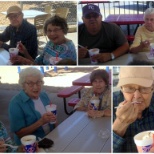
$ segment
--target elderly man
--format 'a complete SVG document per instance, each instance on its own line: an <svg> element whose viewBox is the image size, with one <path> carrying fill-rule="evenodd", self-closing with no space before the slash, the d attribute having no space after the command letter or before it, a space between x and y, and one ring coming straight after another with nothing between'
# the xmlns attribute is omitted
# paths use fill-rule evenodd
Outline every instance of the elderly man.
<svg viewBox="0 0 154 154"><path fill-rule="evenodd" d="M89 5L85 5L82 9L83 14L82 19L84 23L79 25L79 30L78 39L79 45L84 46L80 48L79 49L79 58L86 58L89 56L87 51L89 51L87 49L95 48L99 48L101 53L93 57L96 59L100 62L104 62L115 59L116 58L126 53L129 48L129 47L128 43L124 34L118 26L112 23L107 23L102 21L102 16L100 12L100 10L98 6L93 4L87 4Z"/></svg>
<svg viewBox="0 0 154 154"><path fill-rule="evenodd" d="M120 70L119 77L119 81L117 86L121 88L121 92L115 92L113 95L114 116L113 131L113 151L116 152L137 152L137 149L135 144L133 138L135 135L143 131L152 130L154 130L154 100L153 91L154 75L154 71L152 67L132 67L128 66L130 67L121 67ZM116 109L114 108L117 107Z"/></svg>
<svg viewBox="0 0 154 154"><path fill-rule="evenodd" d="M130 52L135 53L141 52L144 51L150 51L150 43L154 43L154 8L149 8L145 11L144 16L144 20L145 24L141 26L137 29L137 31L135 35L135 39L134 39L133 43L130 48Z"/></svg>
<svg viewBox="0 0 154 154"><path fill-rule="evenodd" d="M6 17L9 19L10 23L11 24L7 27L6 28L3 33L0 34L0 48L3 48L7 50L12 47L16 47L18 42L22 41L21 42L26 48L28 52L34 60L37 55L38 44L37 41L37 35L35 26L29 23L25 20L23 18L23 14L21 8L17 6L12 6L8 8ZM10 43L9 45L4 42L10 41ZM20 53L20 55L24 56L24 55Z"/></svg>

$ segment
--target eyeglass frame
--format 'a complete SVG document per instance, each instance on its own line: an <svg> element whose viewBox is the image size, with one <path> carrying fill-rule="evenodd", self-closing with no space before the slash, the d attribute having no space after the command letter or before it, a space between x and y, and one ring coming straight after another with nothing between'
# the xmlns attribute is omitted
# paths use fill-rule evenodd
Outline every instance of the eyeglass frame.
<svg viewBox="0 0 154 154"><path fill-rule="evenodd" d="M32 81L28 82L25 81L24 83L25 83L30 87L34 87L34 85L39 86L43 85L43 81L42 80L35 82L30 82Z"/></svg>
<svg viewBox="0 0 154 154"><path fill-rule="evenodd" d="M12 13L15 14L11 17L8 16L8 18L9 20L16 19L23 13L21 12L17 13Z"/></svg>
<svg viewBox="0 0 154 154"><path fill-rule="evenodd" d="M58 33L60 30L64 30L61 28L53 30L47 30L47 33L52 33L50 32Z"/></svg>
<svg viewBox="0 0 154 154"><path fill-rule="evenodd" d="M154 90L153 85L151 87L141 87L137 89L134 87L130 87L134 89L133 90L132 92L126 92L123 88L125 87L123 86L120 87L122 92L133 94L131 93L135 93L136 89L137 90L142 94L149 94L150 93ZM149 88L149 92L143 92L140 90L144 89L148 89ZM128 86L127 85L127 87L128 87ZM151 88L151 89L150 90L150 88Z"/></svg>

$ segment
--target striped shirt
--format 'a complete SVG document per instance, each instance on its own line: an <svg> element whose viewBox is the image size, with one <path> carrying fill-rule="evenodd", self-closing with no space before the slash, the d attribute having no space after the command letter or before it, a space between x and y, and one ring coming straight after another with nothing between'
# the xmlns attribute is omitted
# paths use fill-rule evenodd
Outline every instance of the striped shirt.
<svg viewBox="0 0 154 154"><path fill-rule="evenodd" d="M126 131L125 135L122 137L119 136L113 132L113 152L137 152L137 149L133 139L134 136L139 133L143 131L152 130L154 130L154 96L153 94L150 105L147 109L145 109L142 114L142 119L137 119L134 123L130 124ZM124 98L122 92L117 92L113 93L113 119L115 120L116 117L115 112L116 110L114 108L115 106L119 106L117 105L124 100Z"/></svg>
<svg viewBox="0 0 154 154"><path fill-rule="evenodd" d="M50 41L47 43L42 54L38 57L35 59L35 63L39 64L40 65L50 65L50 58L52 57L56 57L58 54L58 58L59 57L63 59L71 59L75 61L76 61L76 52L75 47L72 41L70 40L68 41L67 42L60 45L54 45L54 43Z"/></svg>

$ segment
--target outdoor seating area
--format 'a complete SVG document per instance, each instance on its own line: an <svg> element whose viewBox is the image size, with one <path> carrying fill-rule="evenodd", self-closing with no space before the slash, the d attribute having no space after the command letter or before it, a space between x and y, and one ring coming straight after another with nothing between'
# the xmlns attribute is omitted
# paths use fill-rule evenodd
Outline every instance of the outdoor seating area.
<svg viewBox="0 0 154 154"><path fill-rule="evenodd" d="M154 44L154 1L113 1L97 0L41 1L25 1L21 0L17 1L3 1L0 1L0 106L1 110L0 117L0 153L101 153L108 154L117 153L121 154L126 153L154 153Z"/></svg>

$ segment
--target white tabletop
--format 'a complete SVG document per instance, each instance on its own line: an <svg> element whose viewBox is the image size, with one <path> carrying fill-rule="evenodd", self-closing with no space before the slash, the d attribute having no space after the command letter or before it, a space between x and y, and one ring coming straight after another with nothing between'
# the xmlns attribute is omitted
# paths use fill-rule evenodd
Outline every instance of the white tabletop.
<svg viewBox="0 0 154 154"><path fill-rule="evenodd" d="M49 152L111 152L111 118L109 117L105 117L93 119L88 117L86 112L82 111L77 111L69 117L63 122L59 125L51 132L45 137L52 139L54 143L53 147L49 149ZM109 136L106 138L102 138L98 135L101 129L108 129L109 131Z"/></svg>
<svg viewBox="0 0 154 154"><path fill-rule="evenodd" d="M110 61L103 63L98 63L98 65L128 65L128 63L132 61L134 58L140 60L153 62L154 64L154 59L149 60L146 55L148 53L149 55L149 52L140 52L136 54L128 53L123 55L111 61ZM89 58L85 58L83 59L79 59L79 65L88 65L90 64L90 60Z"/></svg>
<svg viewBox="0 0 154 154"><path fill-rule="evenodd" d="M7 65L10 58L10 55L8 51L2 48L0 48L0 65Z"/></svg>
<svg viewBox="0 0 154 154"><path fill-rule="evenodd" d="M34 18L38 15L43 15L48 13L46 13L41 11L35 10L24 10L22 11L24 15L25 20L26 19ZM6 12L0 12L5 15L6 15Z"/></svg>

